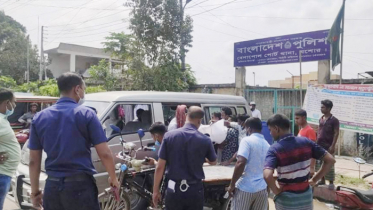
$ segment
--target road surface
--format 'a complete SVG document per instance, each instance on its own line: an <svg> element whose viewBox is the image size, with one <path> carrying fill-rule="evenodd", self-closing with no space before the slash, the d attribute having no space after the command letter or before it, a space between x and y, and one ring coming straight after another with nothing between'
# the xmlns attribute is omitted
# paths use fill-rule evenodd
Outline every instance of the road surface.
<svg viewBox="0 0 373 210"><path fill-rule="evenodd" d="M4 208L3 210L17 210L20 208L14 203L14 199L12 202L12 198L9 196L8 196L5 201ZM314 209L317 210L330 210L330 208L326 207L323 203L316 201L314 201ZM274 204L272 200L273 199L269 199L269 204L270 208L268 209L272 210L275 210ZM209 208L205 208L204 210L210 210Z"/></svg>

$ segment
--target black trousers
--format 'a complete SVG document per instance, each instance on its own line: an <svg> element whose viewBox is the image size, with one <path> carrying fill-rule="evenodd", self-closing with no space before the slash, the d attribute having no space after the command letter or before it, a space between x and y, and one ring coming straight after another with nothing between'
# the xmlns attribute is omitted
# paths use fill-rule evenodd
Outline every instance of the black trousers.
<svg viewBox="0 0 373 210"><path fill-rule="evenodd" d="M165 204L166 206L166 210L203 210L204 200L204 191L203 184L201 181L201 183L190 185L189 189L185 192L181 192L180 189L180 185L176 184L175 188L175 192L167 187L166 194Z"/></svg>
<svg viewBox="0 0 373 210"><path fill-rule="evenodd" d="M47 180L45 185L43 201L43 206L45 210L100 210L98 198L98 190L95 182L93 177L83 181L78 181L64 182L63 180L59 181L55 181Z"/></svg>

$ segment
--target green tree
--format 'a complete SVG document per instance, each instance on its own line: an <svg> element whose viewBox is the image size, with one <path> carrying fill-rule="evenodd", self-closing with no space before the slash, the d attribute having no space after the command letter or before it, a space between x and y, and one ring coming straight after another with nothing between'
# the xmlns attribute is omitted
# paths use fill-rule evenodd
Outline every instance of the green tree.
<svg viewBox="0 0 373 210"><path fill-rule="evenodd" d="M193 28L192 23L192 19L188 16L186 17L183 25L181 25L181 14L178 0L128 0L126 5L132 8L130 23L131 35L123 33L113 33L108 37L104 43L106 51L111 53L114 58L119 60L123 63L122 82L125 81L125 87L121 89L136 90L178 91L183 91L191 85L195 84L196 80L189 66L187 71L182 72L179 60L180 56L181 35L184 36L183 42L186 47L191 47L192 39L191 33ZM187 79L187 84L182 80L185 76Z"/></svg>
<svg viewBox="0 0 373 210"><path fill-rule="evenodd" d="M39 62L38 51L36 46L32 46L26 36L26 28L9 16L0 11L0 74L2 75L9 76L16 80L17 83L20 84L24 82L25 74L27 67L27 47L29 47L30 71L30 80L34 80L38 79L39 66Z"/></svg>
<svg viewBox="0 0 373 210"><path fill-rule="evenodd" d="M115 86L117 78L116 78L110 70L109 63L104 59L102 59L99 63L98 65L91 66L89 70L88 70L91 77L90 76L89 81L95 84L102 84L105 89L109 91L111 91L115 89Z"/></svg>
<svg viewBox="0 0 373 210"><path fill-rule="evenodd" d="M128 0L126 5L132 8L130 23L130 28L133 32L134 36L139 40L145 50L148 61L151 65L161 62L162 58L166 57L173 62L178 62L180 55L181 38L184 37L183 42L186 47L191 47L192 39L193 38L191 34L193 30L192 21L191 17L187 15L182 26L181 24L182 20L179 2L178 0Z"/></svg>
<svg viewBox="0 0 373 210"><path fill-rule="evenodd" d="M4 76L0 76L0 87L8 88L12 89L16 87L17 86L16 82L13 78Z"/></svg>

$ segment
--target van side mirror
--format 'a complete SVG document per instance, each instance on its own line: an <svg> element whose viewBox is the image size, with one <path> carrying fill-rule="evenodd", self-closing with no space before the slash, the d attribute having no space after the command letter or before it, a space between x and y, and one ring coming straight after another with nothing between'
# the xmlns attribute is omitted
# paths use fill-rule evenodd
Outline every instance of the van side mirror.
<svg viewBox="0 0 373 210"><path fill-rule="evenodd" d="M112 124L110 124L110 128L116 133L121 133L121 132L120 128Z"/></svg>

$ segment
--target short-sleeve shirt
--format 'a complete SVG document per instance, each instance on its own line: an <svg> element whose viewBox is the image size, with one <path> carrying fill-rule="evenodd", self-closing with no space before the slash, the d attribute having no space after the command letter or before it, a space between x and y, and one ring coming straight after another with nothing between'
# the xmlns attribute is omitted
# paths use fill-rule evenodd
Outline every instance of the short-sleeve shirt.
<svg viewBox="0 0 373 210"><path fill-rule="evenodd" d="M26 113L20 117L20 119L25 121L32 120L36 113L28 112Z"/></svg>
<svg viewBox="0 0 373 210"><path fill-rule="evenodd" d="M333 142L333 137L334 139L335 132L337 132L339 127L339 120L335 117L333 115L327 119L324 120L323 118L324 116L320 118L319 122L318 135L317 143L322 147L327 150L329 149Z"/></svg>
<svg viewBox="0 0 373 210"><path fill-rule="evenodd" d="M266 189L267 185L264 179L263 174L264 163L267 152L270 146L262 134L254 133L249 136L244 138L243 138L240 144L237 156L241 156L247 160L243 175L241 177L236 183L236 187L242 191L252 193L258 192L262 190Z"/></svg>
<svg viewBox="0 0 373 210"><path fill-rule="evenodd" d="M316 142L316 133L310 125L307 125L307 126L303 128L299 131L298 136L303 137L305 137L315 142Z"/></svg>
<svg viewBox="0 0 373 210"><path fill-rule="evenodd" d="M38 113L34 118L31 126L30 137L28 147L32 150L44 150L47 155L45 162L45 168L48 176L57 177L66 177L82 173L92 175L97 173L93 165L91 157L91 147L107 141L106 137L101 124L93 110L84 106L80 106L72 99L64 97L58 100L56 104Z"/></svg>
<svg viewBox="0 0 373 210"><path fill-rule="evenodd" d="M1 113L0 114L0 153L5 153L8 159L2 164L0 164L0 174L5 175L11 177L13 176L19 164L21 156L21 149L19 144L14 133L6 116Z"/></svg>
<svg viewBox="0 0 373 210"><path fill-rule="evenodd" d="M199 132L194 125L187 123L181 128L167 132L164 137L159 153L159 158L166 161L166 178L176 181L187 180L203 180L205 177L203 170L203 166L206 157L210 162L216 161L216 154L212 142L209 137Z"/></svg>
<svg viewBox="0 0 373 210"><path fill-rule="evenodd" d="M265 160L265 164L264 169L276 169L278 174L278 179L279 184L283 186L283 191L299 193L305 192L309 187L308 181L310 173L310 168L311 158L318 159L322 159L327 153L324 149L314 142L304 137L294 137L291 133L282 137L278 142L273 144L269 149Z"/></svg>
<svg viewBox="0 0 373 210"><path fill-rule="evenodd" d="M252 111L252 117L253 117L261 119L261 113L258 109L254 109L256 110Z"/></svg>

